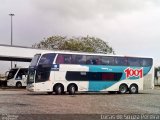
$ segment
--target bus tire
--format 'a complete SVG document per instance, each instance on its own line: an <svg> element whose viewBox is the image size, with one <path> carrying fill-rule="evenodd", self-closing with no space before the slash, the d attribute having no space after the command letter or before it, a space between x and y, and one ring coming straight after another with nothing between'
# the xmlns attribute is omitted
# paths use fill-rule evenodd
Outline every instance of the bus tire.
<svg viewBox="0 0 160 120"><path fill-rule="evenodd" d="M121 94L125 94L128 90L128 86L125 84L121 84L119 87L119 93Z"/></svg>
<svg viewBox="0 0 160 120"><path fill-rule="evenodd" d="M137 94L138 92L138 85L137 84L133 84L131 85L130 85L129 89L129 93L132 94Z"/></svg>
<svg viewBox="0 0 160 120"><path fill-rule="evenodd" d="M16 85L17 88L21 88L22 87L22 83L21 82L17 82Z"/></svg>
<svg viewBox="0 0 160 120"><path fill-rule="evenodd" d="M59 84L55 86L55 91L56 95L60 95L64 92L63 87L63 86Z"/></svg>
<svg viewBox="0 0 160 120"><path fill-rule="evenodd" d="M69 95L74 95L76 90L76 86L73 84L72 84L68 86L68 89Z"/></svg>

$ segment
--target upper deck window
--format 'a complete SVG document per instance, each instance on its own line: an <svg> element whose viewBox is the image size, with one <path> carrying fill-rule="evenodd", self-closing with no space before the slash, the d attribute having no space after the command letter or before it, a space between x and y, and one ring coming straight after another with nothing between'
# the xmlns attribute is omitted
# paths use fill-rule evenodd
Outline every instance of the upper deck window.
<svg viewBox="0 0 160 120"><path fill-rule="evenodd" d="M74 55L73 53L72 58L73 65L74 64L86 64L86 55Z"/></svg>
<svg viewBox="0 0 160 120"><path fill-rule="evenodd" d="M72 64L72 55L68 54L59 54L56 61L57 64Z"/></svg>
<svg viewBox="0 0 160 120"><path fill-rule="evenodd" d="M128 58L128 66L134 66L141 67L140 60L139 58Z"/></svg>
<svg viewBox="0 0 160 120"><path fill-rule="evenodd" d="M56 62L58 64L75 64L92 65L101 65L118 66L128 66L143 67L152 66L153 62L154 61L150 58L145 58L131 57L115 56L104 56L92 55L88 55L72 54L58 54Z"/></svg>
<svg viewBox="0 0 160 120"><path fill-rule="evenodd" d="M126 66L127 64L127 58L125 57L115 57L115 65L122 66Z"/></svg>
<svg viewBox="0 0 160 120"><path fill-rule="evenodd" d="M140 60L140 64L144 67L152 66L153 62L152 58L141 58Z"/></svg>
<svg viewBox="0 0 160 120"><path fill-rule="evenodd" d="M114 65L114 57L112 57L108 56L110 57L106 56L104 57L102 57L102 65Z"/></svg>

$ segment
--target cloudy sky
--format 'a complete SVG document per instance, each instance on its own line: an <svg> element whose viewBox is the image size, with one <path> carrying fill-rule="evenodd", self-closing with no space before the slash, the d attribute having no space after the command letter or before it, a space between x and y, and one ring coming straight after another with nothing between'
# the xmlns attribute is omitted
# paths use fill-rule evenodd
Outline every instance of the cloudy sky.
<svg viewBox="0 0 160 120"><path fill-rule="evenodd" d="M117 55L118 54L133 56L150 56L155 58L156 65L160 65L160 1L158 0L0 0L0 44L10 44L10 18L9 13L14 13L15 15L13 18L13 44L16 45L26 46L30 46L38 42L44 38L54 35L59 35L71 37L72 36L93 36L98 37L109 43L114 49ZM4 62L0 62L0 63L4 65ZM7 64L4 68L6 68Z"/></svg>

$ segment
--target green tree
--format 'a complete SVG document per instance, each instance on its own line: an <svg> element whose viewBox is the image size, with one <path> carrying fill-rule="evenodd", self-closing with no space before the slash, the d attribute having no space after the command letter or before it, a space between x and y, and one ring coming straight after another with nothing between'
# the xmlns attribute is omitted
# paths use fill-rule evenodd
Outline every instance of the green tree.
<svg viewBox="0 0 160 120"><path fill-rule="evenodd" d="M86 36L88 37L73 37L69 38L62 36L53 36L46 39L45 37L44 40L40 41L40 43L37 43L32 46L34 48L50 49L65 50L77 51L86 52L103 53L108 54L106 53L111 53L115 54L115 53L112 47L108 45L108 43L99 38L92 37Z"/></svg>

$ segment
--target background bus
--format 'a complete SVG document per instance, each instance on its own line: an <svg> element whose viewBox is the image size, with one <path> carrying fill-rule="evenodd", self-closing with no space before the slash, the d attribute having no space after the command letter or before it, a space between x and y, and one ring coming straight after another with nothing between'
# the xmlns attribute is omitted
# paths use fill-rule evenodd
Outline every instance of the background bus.
<svg viewBox="0 0 160 120"><path fill-rule="evenodd" d="M11 86L16 87L18 88L27 86L27 80L28 68L15 68L11 69L11 70L6 72L7 75L8 73L7 78L7 86Z"/></svg>
<svg viewBox="0 0 160 120"><path fill-rule="evenodd" d="M27 89L30 91L44 91L50 93L54 92L57 94L61 94L64 92L69 92L69 94L73 94L77 91L103 91L125 93L138 93L139 90L141 90L154 87L154 83L153 78L154 77L153 70L153 58L136 57L116 56L110 56L103 54L97 54L66 52L54 52L52 53L44 53L35 55L31 62L31 64L29 67L29 73L27 83Z"/></svg>

